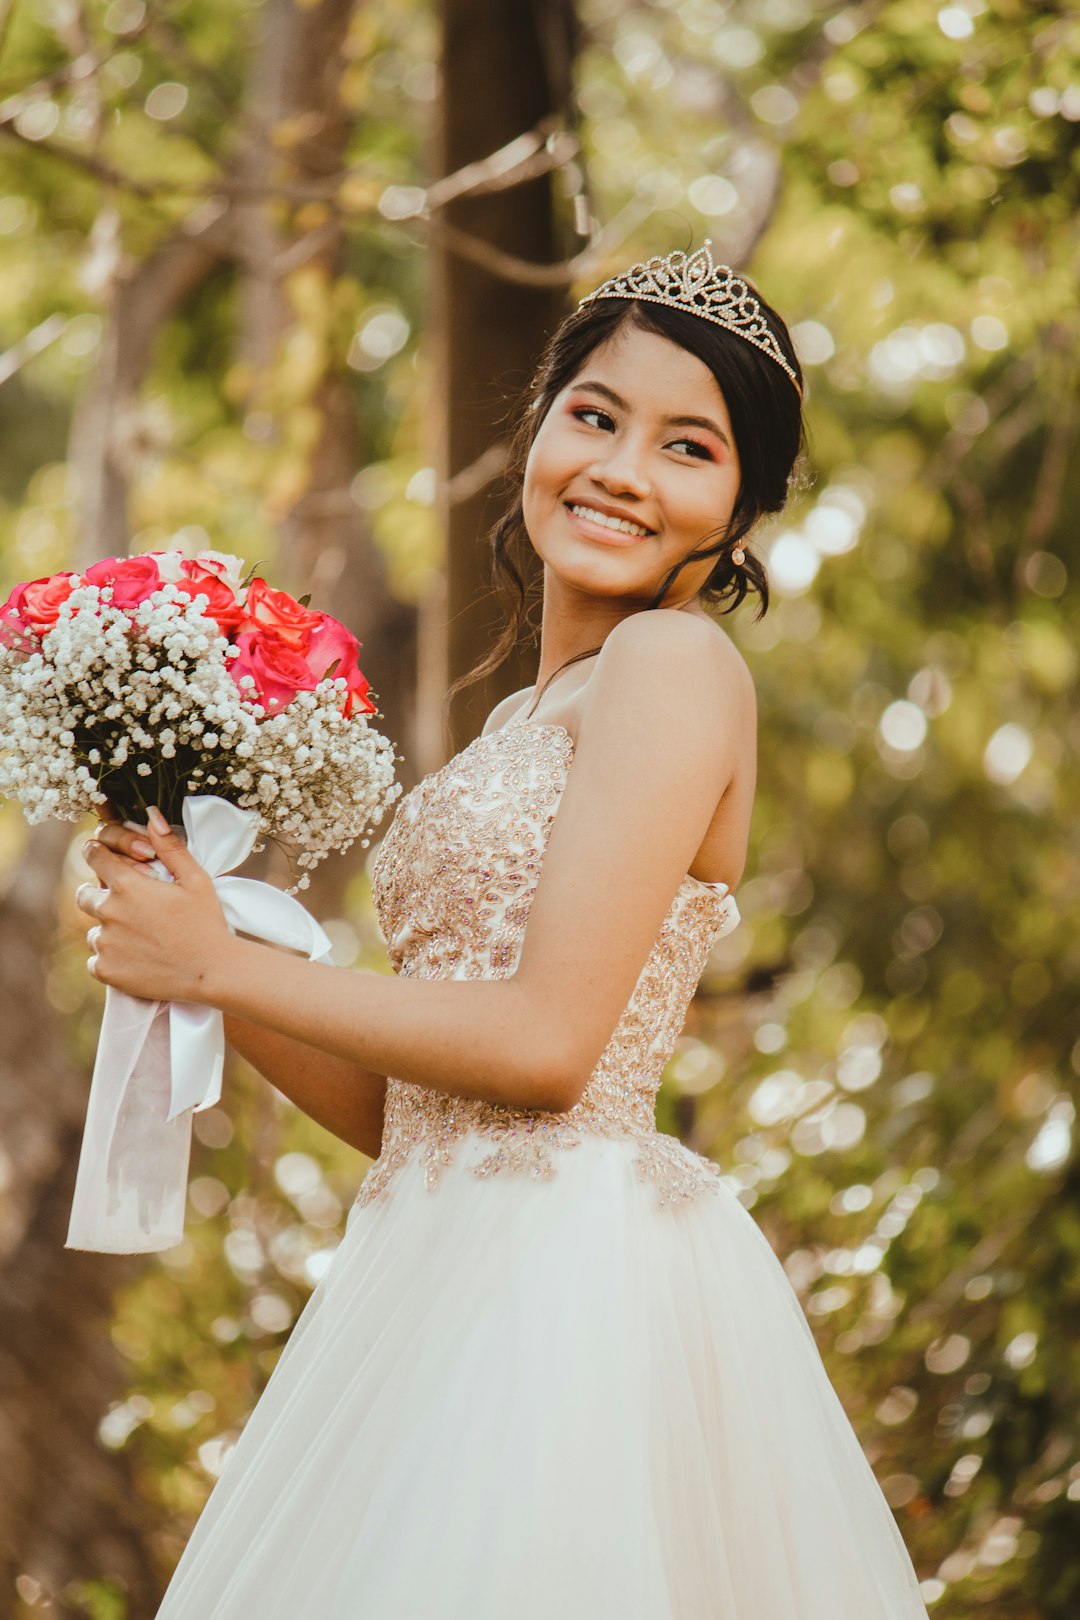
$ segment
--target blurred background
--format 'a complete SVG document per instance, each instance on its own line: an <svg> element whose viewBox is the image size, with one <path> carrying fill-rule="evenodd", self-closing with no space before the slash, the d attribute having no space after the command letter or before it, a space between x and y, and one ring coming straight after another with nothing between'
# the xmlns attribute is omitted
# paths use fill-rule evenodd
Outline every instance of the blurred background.
<svg viewBox="0 0 1080 1620"><path fill-rule="evenodd" d="M499 509L505 434L544 338L580 294L631 259L711 240L786 315L807 372L810 468L787 513L759 538L775 590L769 616L728 618L761 693L761 788L739 930L719 942L661 1094L660 1124L716 1158L785 1261L835 1383L900 1523L934 1619L1063 1620L1080 1615L1080 1184L1072 1132L1080 1056L1077 640L1080 21L1072 5L1011 0L871 0L845 7L779 0L0 0L0 596L16 582L120 552L178 544L234 551L357 632L407 787L475 735L497 698L535 678L535 646L443 710L447 686L482 654L499 626L482 535ZM219 1107L198 1116L185 1242L144 1260L73 1254L63 1244L103 992L85 973L85 919L73 903L88 824L29 827L11 804L0 811L0 1613L146 1620L309 1292L329 1263L366 1164L236 1062ZM321 865L306 898L330 931L340 965L387 971L361 847Z"/></svg>

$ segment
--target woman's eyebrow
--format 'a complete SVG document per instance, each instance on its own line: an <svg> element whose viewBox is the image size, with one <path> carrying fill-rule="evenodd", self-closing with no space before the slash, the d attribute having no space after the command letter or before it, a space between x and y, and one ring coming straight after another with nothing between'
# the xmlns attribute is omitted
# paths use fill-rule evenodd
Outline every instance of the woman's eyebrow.
<svg viewBox="0 0 1080 1620"><path fill-rule="evenodd" d="M709 418L691 415L680 415L663 417L663 426L692 426L702 428L712 433L730 448L730 441L727 434L714 422ZM606 384L591 380L584 380L571 385L578 389L591 391L599 394L620 409L628 409L627 402Z"/></svg>

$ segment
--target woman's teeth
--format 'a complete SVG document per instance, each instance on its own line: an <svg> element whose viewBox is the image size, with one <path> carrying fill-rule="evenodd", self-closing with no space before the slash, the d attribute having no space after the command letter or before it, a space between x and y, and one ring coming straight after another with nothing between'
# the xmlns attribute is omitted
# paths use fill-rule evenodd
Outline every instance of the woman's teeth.
<svg viewBox="0 0 1080 1620"><path fill-rule="evenodd" d="M578 504L569 504L571 512L588 521L631 535L643 537L648 535L651 531L628 520L620 519L587 506Z"/></svg>

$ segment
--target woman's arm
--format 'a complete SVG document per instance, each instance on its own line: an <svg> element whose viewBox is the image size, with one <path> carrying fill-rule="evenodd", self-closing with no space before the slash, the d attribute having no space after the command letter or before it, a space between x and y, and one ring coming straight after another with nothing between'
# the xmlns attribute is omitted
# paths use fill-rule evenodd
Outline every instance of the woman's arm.
<svg viewBox="0 0 1080 1620"><path fill-rule="evenodd" d="M386 1077L340 1057L322 1051L306 1043L233 1014L224 1015L225 1038L251 1066L316 1122L370 1158L379 1157L383 1127Z"/></svg>
<svg viewBox="0 0 1080 1620"><path fill-rule="evenodd" d="M175 881L165 886L103 849L86 857L110 892L76 897L98 922L91 971L104 982L145 999L201 1001L337 1057L361 1071L393 1075L434 1090L513 1106L563 1111L577 1102L633 991L672 901L739 766L752 759L754 743L753 687L741 658L722 632L699 617L663 610L633 615L608 633L581 711L575 753L552 826L515 974L503 980L392 978L310 962L229 933L210 879L174 833L151 831L152 842ZM737 883L745 854L745 830L729 850L728 883Z"/></svg>
<svg viewBox="0 0 1080 1620"><path fill-rule="evenodd" d="M741 757L754 746L753 686L737 653L713 627L680 613L658 612L623 621L605 641L582 715L575 756L552 828L517 971L505 980L426 980L342 972L233 937L206 972L197 997L362 1066L461 1097L561 1111L576 1103L627 1002L670 905Z"/></svg>
<svg viewBox="0 0 1080 1620"><path fill-rule="evenodd" d="M255 1070L317 1123L371 1158L378 1158L383 1133L386 1087L386 1076L231 1013L224 1016L225 1038ZM519 705L527 688L501 701L488 718L485 729L505 718Z"/></svg>

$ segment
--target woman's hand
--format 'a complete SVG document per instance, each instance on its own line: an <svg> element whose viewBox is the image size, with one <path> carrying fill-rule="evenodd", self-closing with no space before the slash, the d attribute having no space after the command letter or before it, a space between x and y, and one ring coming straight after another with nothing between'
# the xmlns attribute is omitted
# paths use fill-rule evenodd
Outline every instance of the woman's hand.
<svg viewBox="0 0 1080 1620"><path fill-rule="evenodd" d="M87 936L92 952L87 969L100 981L130 995L149 1000L204 1001L211 974L234 941L210 878L162 817L158 828L150 814L147 838L126 828L110 813L94 838L83 845L83 855L99 880L99 887L84 882L76 892L76 904L95 921ZM156 856L173 876L171 884L158 878L146 864Z"/></svg>

